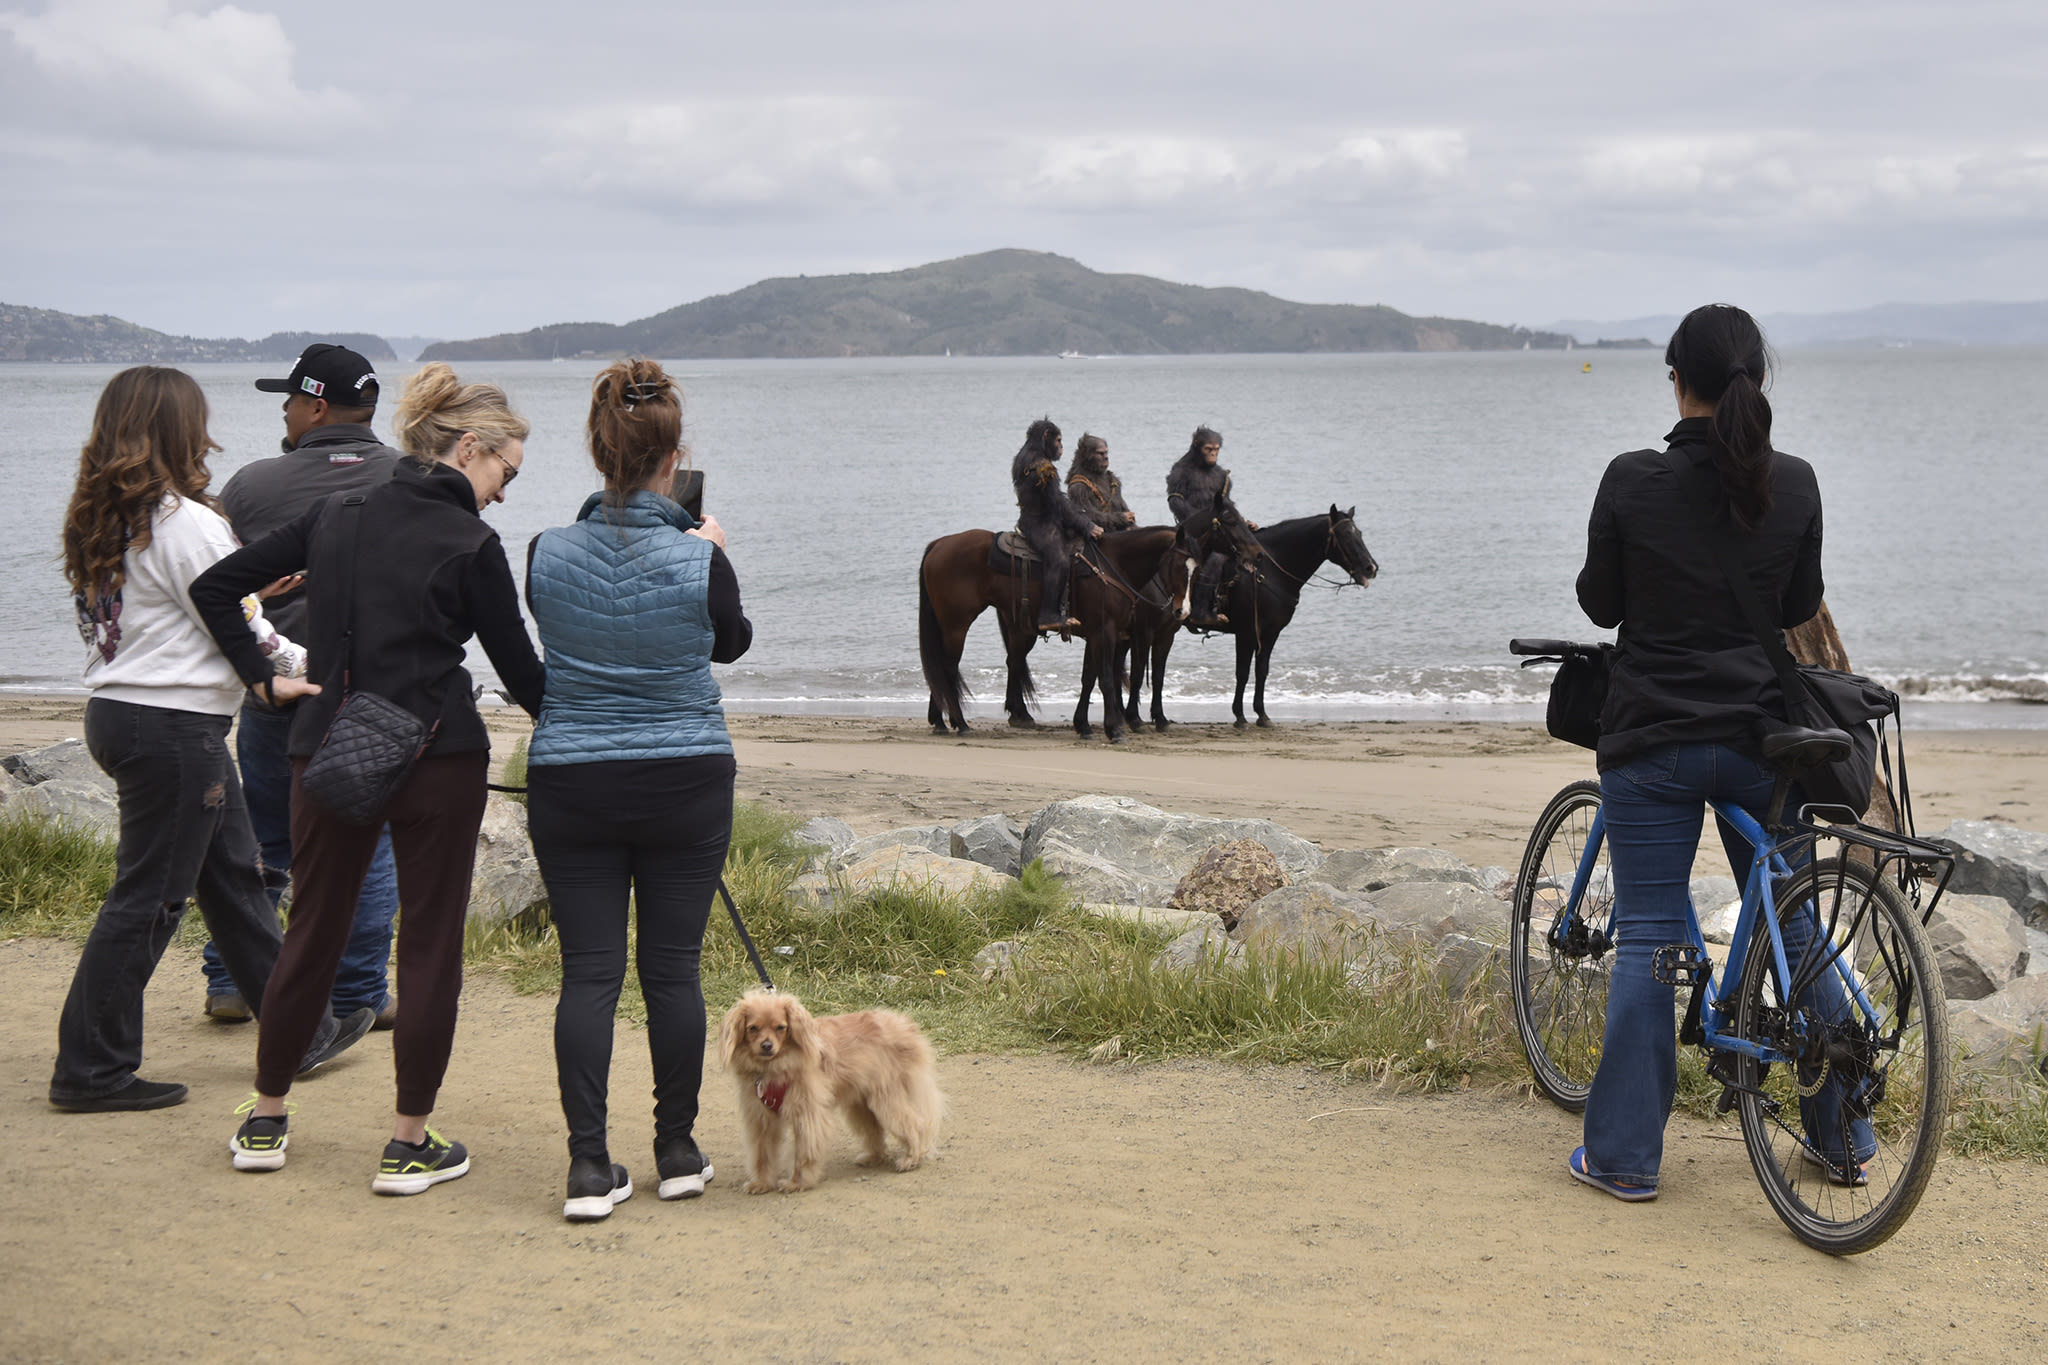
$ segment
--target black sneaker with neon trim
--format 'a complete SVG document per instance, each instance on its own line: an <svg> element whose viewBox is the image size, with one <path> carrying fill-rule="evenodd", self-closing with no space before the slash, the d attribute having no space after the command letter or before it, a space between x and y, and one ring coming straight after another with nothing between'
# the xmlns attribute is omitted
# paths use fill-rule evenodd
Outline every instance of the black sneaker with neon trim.
<svg viewBox="0 0 2048 1365"><path fill-rule="evenodd" d="M279 1170L285 1165L288 1145L288 1116L258 1116L253 1113L254 1102L253 1098L236 1111L248 1115L230 1142L233 1169L255 1172Z"/></svg>
<svg viewBox="0 0 2048 1365"><path fill-rule="evenodd" d="M386 1145L377 1176L372 1181L372 1192L388 1195L413 1195L423 1192L435 1184L461 1177L468 1172L470 1164L466 1149L462 1144L446 1139L430 1128L424 1142L417 1145L394 1139Z"/></svg>

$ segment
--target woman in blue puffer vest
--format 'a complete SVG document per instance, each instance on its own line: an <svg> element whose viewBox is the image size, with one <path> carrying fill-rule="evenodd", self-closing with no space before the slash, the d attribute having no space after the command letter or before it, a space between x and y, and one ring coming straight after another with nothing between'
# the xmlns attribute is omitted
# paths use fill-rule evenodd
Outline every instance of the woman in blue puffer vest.
<svg viewBox="0 0 2048 1365"><path fill-rule="evenodd" d="M730 839L735 763L711 666L741 658L753 638L720 527L710 517L700 524L667 495L681 458L681 392L655 361L636 358L609 366L594 383L587 438L605 489L586 500L574 524L536 536L529 553L527 594L549 667L549 686L529 749L529 824L561 945L564 979L556 1017L555 1048L571 1158L565 1216L576 1221L603 1218L633 1191L627 1170L611 1161L607 1141L607 1089L616 1005L626 969L629 898L638 908L637 959L655 1080L655 1155L663 1200L700 1195L714 1171L693 1140L707 1026L698 954Z"/></svg>

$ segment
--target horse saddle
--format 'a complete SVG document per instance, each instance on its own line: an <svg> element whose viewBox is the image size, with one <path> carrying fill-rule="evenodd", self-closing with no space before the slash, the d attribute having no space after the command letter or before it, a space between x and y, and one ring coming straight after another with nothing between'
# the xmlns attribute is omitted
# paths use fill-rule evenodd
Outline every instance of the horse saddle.
<svg viewBox="0 0 2048 1365"><path fill-rule="evenodd" d="M1009 574L1018 572L1021 563L1036 564L1040 562L1040 556L1021 532L1013 529L997 533L992 544L989 561L991 570L998 573Z"/></svg>

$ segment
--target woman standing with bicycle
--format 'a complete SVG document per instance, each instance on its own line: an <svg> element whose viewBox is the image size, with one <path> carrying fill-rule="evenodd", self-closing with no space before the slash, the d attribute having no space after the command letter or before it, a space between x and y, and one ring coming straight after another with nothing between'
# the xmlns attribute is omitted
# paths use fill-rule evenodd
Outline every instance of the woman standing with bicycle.
<svg viewBox="0 0 2048 1365"><path fill-rule="evenodd" d="M740 658L753 638L720 527L709 517L701 524L667 495L683 455L681 394L657 362L637 358L609 366L594 383L587 427L589 448L606 487L585 500L573 525L542 532L529 551L527 597L546 653L550 685L530 747L529 827L561 944L563 977L554 1042L570 1152L565 1218L599 1220L633 1192L626 1169L612 1163L607 1140L607 1098L616 1006L626 970L629 900L637 918L637 969L646 1004L655 1086L655 1154L662 1200L699 1196L714 1173L693 1139L708 1021L698 975L702 939L731 836L735 763L711 666Z"/></svg>
<svg viewBox="0 0 2048 1365"><path fill-rule="evenodd" d="M1771 448L1772 409L1764 393L1771 358L1756 322L1740 308L1710 304L1685 316L1664 353L1680 417L1664 448L1617 456L1602 479L1591 514L1586 563L1576 583L1581 606L1597 626L1619 628L1598 747L1602 805L1614 881L1617 951L1607 1003L1603 1051L1586 1106L1583 1143L1568 1162L1572 1177L1632 1203L1657 1197L1665 1126L1676 1094L1675 986L1657 981L1652 957L1660 947L1689 941L1689 882L1707 800L1723 800L1763 819L1778 774L1762 760L1757 727L1786 715L1777 677L1723 572L1715 543L1725 537L1779 626L1792 627L1812 618L1823 600L1821 497L1810 465ZM1752 848L1723 823L1722 842L1739 880L1752 863Z"/></svg>

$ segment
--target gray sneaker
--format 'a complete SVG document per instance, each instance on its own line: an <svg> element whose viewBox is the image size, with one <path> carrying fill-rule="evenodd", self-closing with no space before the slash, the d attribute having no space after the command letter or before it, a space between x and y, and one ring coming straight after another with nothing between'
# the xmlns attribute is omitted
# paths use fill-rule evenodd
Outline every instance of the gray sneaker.
<svg viewBox="0 0 2048 1365"><path fill-rule="evenodd" d="M342 1020L325 1019L297 1072L298 1077L306 1077L325 1067L371 1031L376 1019L376 1010L364 1006Z"/></svg>

